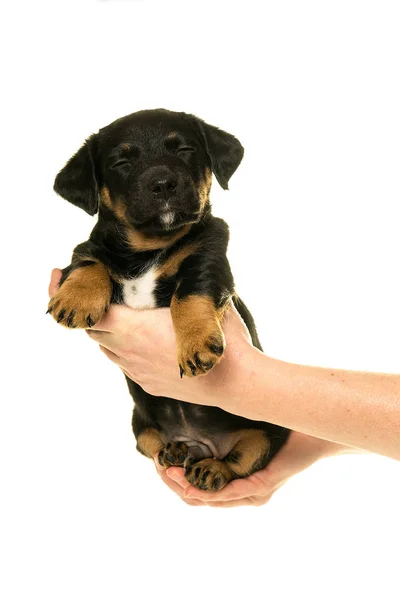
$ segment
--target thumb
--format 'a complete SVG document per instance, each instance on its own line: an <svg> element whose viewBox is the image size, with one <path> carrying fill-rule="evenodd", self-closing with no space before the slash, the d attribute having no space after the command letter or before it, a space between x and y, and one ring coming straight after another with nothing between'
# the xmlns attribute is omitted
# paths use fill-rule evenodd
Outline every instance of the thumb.
<svg viewBox="0 0 400 600"><path fill-rule="evenodd" d="M56 268L54 269L53 269L51 274L51 278L48 290L49 296L52 297L57 291L59 287L60 281L62 276L62 272L61 269Z"/></svg>

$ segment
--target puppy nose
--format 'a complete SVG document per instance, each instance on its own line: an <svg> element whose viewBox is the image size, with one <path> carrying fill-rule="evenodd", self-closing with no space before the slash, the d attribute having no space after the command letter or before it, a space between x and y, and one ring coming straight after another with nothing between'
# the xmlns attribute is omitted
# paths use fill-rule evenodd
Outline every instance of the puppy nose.
<svg viewBox="0 0 400 600"><path fill-rule="evenodd" d="M151 179L149 183L149 187L155 196L159 197L163 197L167 198L174 194L178 183L176 179L172 176L167 177L158 177Z"/></svg>

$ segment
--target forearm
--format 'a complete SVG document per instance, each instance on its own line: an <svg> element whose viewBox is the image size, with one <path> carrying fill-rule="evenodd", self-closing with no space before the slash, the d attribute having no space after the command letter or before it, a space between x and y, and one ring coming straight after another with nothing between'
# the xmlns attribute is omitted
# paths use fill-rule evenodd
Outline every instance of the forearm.
<svg viewBox="0 0 400 600"><path fill-rule="evenodd" d="M204 375L180 378L176 357L177 342L170 311L135 311L122 307L112 307L97 328L91 328L91 337L109 351L109 357L121 367L126 374L152 395L174 398L195 404L217 406L229 412L255 420L271 422L314 437L400 459L400 375L392 375L352 372L297 365L269 358L252 346L247 330L236 311L231 310L226 314L223 325L226 341L226 347L221 361ZM189 314L198 315L197 310Z"/></svg>
<svg viewBox="0 0 400 600"><path fill-rule="evenodd" d="M335 370L292 364L270 358L256 350L252 350L245 360L238 360L236 365L218 391L221 398L220 404L227 410L255 420L266 420L312 436L400 459L400 376Z"/></svg>

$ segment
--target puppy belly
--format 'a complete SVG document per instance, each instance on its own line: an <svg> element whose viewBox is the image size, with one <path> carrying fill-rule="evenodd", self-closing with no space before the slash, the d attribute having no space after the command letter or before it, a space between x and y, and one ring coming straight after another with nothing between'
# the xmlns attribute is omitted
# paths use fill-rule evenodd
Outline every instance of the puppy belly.
<svg viewBox="0 0 400 600"><path fill-rule="evenodd" d="M177 442L184 442L188 448L188 455L195 460L200 460L204 458L211 458L215 457L218 452L214 444L208 441L201 441L186 437L186 436L177 434L172 441Z"/></svg>
<svg viewBox="0 0 400 600"><path fill-rule="evenodd" d="M189 430L184 428L179 429L172 435L167 433L165 437L168 441L179 442L184 442L188 448L188 452L189 456L196 460L200 460L206 458L216 458L221 460L226 457L236 444L239 438L239 433L220 433L209 436L206 431L196 430L194 427Z"/></svg>

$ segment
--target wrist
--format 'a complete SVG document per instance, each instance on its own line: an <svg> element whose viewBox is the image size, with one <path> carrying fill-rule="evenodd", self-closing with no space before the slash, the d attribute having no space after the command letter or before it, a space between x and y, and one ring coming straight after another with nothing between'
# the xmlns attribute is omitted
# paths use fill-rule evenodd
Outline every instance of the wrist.
<svg viewBox="0 0 400 600"><path fill-rule="evenodd" d="M258 365L260 357L267 358L247 340L243 340L243 343L234 347L227 347L225 356L218 367L213 374L213 380L210 378L209 382L212 386L212 391L215 403L217 406L234 414L252 419L256 418L252 414L253 406L252 399L255 394L255 389L259 382L260 373Z"/></svg>
<svg viewBox="0 0 400 600"><path fill-rule="evenodd" d="M243 412L245 409L246 396L247 366L249 362L249 356L255 349L249 344L244 344L236 345L234 350L228 343L221 361L213 369L203 376L186 380L185 393L180 399L201 405L215 406L238 415L246 416Z"/></svg>
<svg viewBox="0 0 400 600"><path fill-rule="evenodd" d="M356 448L332 441L319 438L314 438L311 436L308 437L312 440L319 452L321 458L339 455L339 454L354 453L360 452L360 450Z"/></svg>

